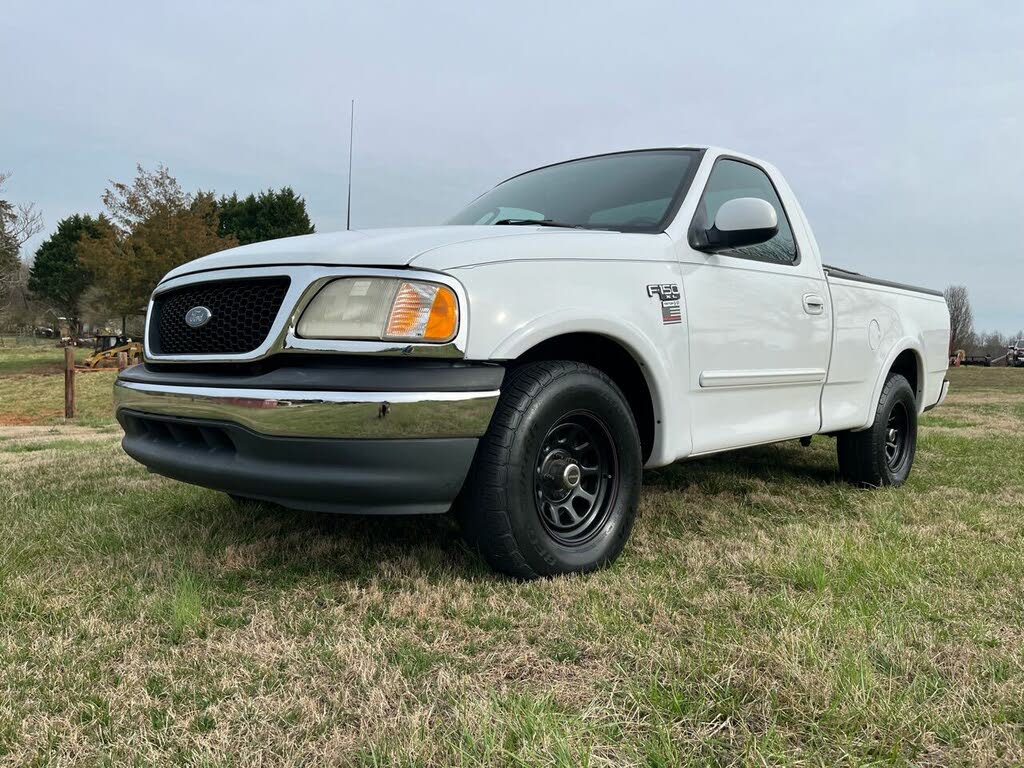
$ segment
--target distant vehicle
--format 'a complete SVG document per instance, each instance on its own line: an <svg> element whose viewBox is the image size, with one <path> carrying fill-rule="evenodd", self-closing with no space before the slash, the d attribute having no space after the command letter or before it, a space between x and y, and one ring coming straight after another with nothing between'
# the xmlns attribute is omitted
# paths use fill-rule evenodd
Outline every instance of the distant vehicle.
<svg viewBox="0 0 1024 768"><path fill-rule="evenodd" d="M673 148L615 153L564 162L515 176L483 194L444 226L341 232L282 239L222 251L173 269L156 287L147 316L145 364L122 371L114 390L126 453L160 474L229 493L304 509L366 513L442 513L454 506L465 534L494 568L524 578L597 568L617 558L634 525L643 467L660 467L681 459L818 434L837 437L841 476L861 486L898 486L907 479L914 461L919 413L941 404L946 395L950 319L943 294L823 265L805 213L779 171L753 158L714 148Z"/></svg>
<svg viewBox="0 0 1024 768"><path fill-rule="evenodd" d="M1008 366L1019 367L1024 367L1024 339L1019 339L1008 345L1006 360Z"/></svg>

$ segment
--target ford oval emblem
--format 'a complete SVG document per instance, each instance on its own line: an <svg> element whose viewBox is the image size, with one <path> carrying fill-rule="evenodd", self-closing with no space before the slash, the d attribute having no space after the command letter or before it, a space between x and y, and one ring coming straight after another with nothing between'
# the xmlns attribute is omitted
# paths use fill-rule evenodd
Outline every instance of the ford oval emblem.
<svg viewBox="0 0 1024 768"><path fill-rule="evenodd" d="M197 306L188 310L185 315L185 323L191 328L196 329L201 327L208 323L212 316L211 312L207 307L201 306Z"/></svg>

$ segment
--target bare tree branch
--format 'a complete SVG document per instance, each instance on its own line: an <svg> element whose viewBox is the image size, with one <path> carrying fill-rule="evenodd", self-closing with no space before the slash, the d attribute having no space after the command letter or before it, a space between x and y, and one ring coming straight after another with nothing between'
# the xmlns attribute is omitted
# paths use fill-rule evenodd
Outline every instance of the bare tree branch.
<svg viewBox="0 0 1024 768"><path fill-rule="evenodd" d="M22 203L17 206L17 212L14 217L13 222L9 230L12 237L20 249L31 237L43 230L43 220L42 213L37 210L34 203Z"/></svg>
<svg viewBox="0 0 1024 768"><path fill-rule="evenodd" d="M26 269L20 258L21 248L29 238L41 231L43 227L42 216L32 203L23 203L16 206L4 199L0 198L0 314L8 315L16 297L27 295L25 291ZM0 172L0 195L3 191L3 185L10 177L10 173Z"/></svg>
<svg viewBox="0 0 1024 768"><path fill-rule="evenodd" d="M21 203L16 206L5 200L0 199L0 229L3 245L9 248L14 246L19 252L21 247L28 240L43 229L43 221L41 212L37 210L34 203ZM2 193L4 184L12 175L8 172L0 172L0 193Z"/></svg>
<svg viewBox="0 0 1024 768"><path fill-rule="evenodd" d="M945 289L944 294L950 317L950 344L949 351L952 355L956 350L969 348L972 344L974 335L973 315L966 287L962 285L951 285Z"/></svg>

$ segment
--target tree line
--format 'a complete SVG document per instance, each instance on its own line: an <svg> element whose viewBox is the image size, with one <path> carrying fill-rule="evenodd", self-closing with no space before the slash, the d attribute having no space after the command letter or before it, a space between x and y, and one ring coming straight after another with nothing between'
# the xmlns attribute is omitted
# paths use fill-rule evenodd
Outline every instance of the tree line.
<svg viewBox="0 0 1024 768"><path fill-rule="evenodd" d="M127 318L143 315L154 286L167 271L192 259L232 247L271 239L315 232L303 200L290 186L240 197L237 193L218 197L211 191L186 192L163 164L151 172L139 165L134 179L130 183L112 182L102 195L103 211L97 215L75 214L60 220L27 265L18 256L27 239L43 230L41 216L32 204L17 206L3 199L3 184L9 176L0 174L0 312L11 318L37 318L44 315L64 317L76 333L84 311L109 319L121 318L123 329Z"/></svg>
<svg viewBox="0 0 1024 768"><path fill-rule="evenodd" d="M973 313L967 289L964 285L951 285L945 289L944 294L950 315L950 345L949 352L951 356L962 350L969 355L988 355L994 358L999 357L1006 353L1008 346L1024 338L1024 330L1006 334L998 332L977 332L974 328Z"/></svg>

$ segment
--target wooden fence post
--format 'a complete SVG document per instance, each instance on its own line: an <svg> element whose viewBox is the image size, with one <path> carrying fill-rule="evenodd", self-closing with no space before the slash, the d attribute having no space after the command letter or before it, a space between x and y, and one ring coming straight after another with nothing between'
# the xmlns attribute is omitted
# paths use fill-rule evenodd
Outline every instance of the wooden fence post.
<svg viewBox="0 0 1024 768"><path fill-rule="evenodd" d="M128 365L128 356L127 352L119 352L117 355L117 363L119 371L123 371Z"/></svg>
<svg viewBox="0 0 1024 768"><path fill-rule="evenodd" d="M75 415L75 348L69 345L65 347L65 419L73 419Z"/></svg>

